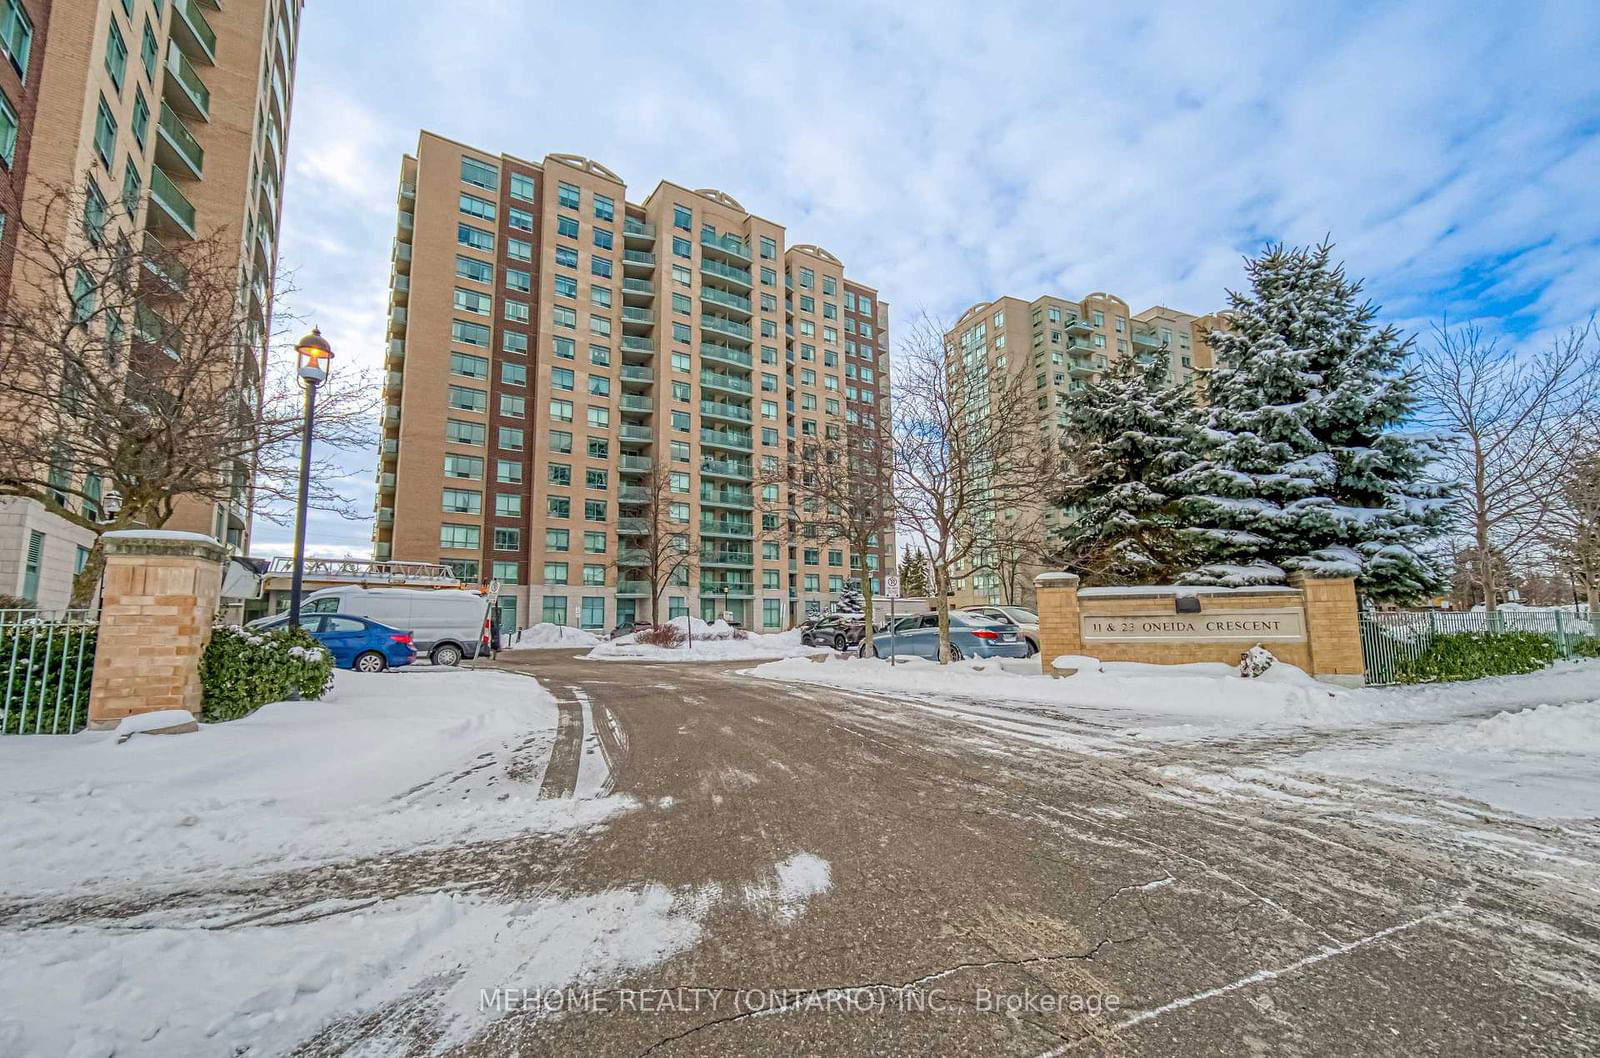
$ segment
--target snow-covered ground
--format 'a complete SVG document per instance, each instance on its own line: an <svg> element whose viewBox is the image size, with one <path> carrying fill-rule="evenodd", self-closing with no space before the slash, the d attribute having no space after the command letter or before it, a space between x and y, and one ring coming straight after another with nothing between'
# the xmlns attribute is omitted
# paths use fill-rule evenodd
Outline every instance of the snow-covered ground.
<svg viewBox="0 0 1600 1058"><path fill-rule="evenodd" d="M601 660L640 660L678 662L698 662L740 660L756 660L804 656L830 652L825 648L805 646L801 641L801 631L797 629L775 634L746 633L743 638L735 638L736 630L720 620L710 623L694 619L692 625L694 639L675 648L667 648L638 643L632 634L599 644L586 657ZM686 620L681 618L674 622L681 628Z"/></svg>
<svg viewBox="0 0 1600 1058"><path fill-rule="evenodd" d="M1261 678L1243 679L1228 665L1156 666L1083 660L1079 673L1063 678L1044 677L1038 660L967 660L944 668L917 658L892 666L882 660L833 658L823 662L790 658L754 668L757 677L908 696L936 708L946 701L993 732L1031 738L1038 736L1014 706L1038 705L1083 723L1072 736L1053 736L1051 744L1090 752L1133 751L1152 742L1277 739L1289 746L1272 766L1279 775L1333 775L1384 783L1451 798L1463 798L1524 815L1564 818L1600 818L1600 661L1566 662L1536 674L1439 685L1348 690L1316 682L1291 666L1277 664ZM1296 749L1295 732L1317 735Z"/></svg>
<svg viewBox="0 0 1600 1058"><path fill-rule="evenodd" d="M540 623L521 630L513 635L505 637L506 649L576 649L595 646L603 641L601 637L584 629L550 623Z"/></svg>
<svg viewBox="0 0 1600 1058"><path fill-rule="evenodd" d="M334 691L321 702L278 702L232 723L202 726L196 735L138 736L121 743L114 733L0 738L0 796L7 807L0 833L0 894L68 892L188 879L218 872L273 871L351 856L594 823L627 806L621 799L562 804L536 801L537 787L505 787L506 800L436 803L421 786L520 740L554 737L557 709L551 696L534 680L514 674L453 669L422 669L381 675L338 671Z"/></svg>

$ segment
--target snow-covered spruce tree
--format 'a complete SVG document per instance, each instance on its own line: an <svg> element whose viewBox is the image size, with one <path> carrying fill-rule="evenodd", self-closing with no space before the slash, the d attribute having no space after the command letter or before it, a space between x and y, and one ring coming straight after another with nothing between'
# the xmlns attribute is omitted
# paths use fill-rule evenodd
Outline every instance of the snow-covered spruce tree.
<svg viewBox="0 0 1600 1058"><path fill-rule="evenodd" d="M1201 556L1191 536L1184 532L1174 475L1195 463L1191 452L1197 412L1190 387L1168 383L1169 357L1165 350L1142 363L1135 356L1119 356L1098 381L1067 396L1061 477L1051 498L1064 509L1065 519L1054 534L1063 566L1093 584L1163 583L1192 566Z"/></svg>
<svg viewBox="0 0 1600 1058"><path fill-rule="evenodd" d="M846 613L863 613L864 597L858 581L848 581L840 590L836 604L838 611Z"/></svg>
<svg viewBox="0 0 1600 1058"><path fill-rule="evenodd" d="M1185 583L1238 585L1282 582L1286 570L1357 578L1359 591L1374 601L1404 601L1431 593L1443 582L1428 545L1443 530L1450 500L1425 472L1437 452L1433 440L1401 429L1415 406L1414 379L1402 366L1410 346L1393 327L1375 325L1376 309L1331 258L1331 244L1305 248L1274 246L1246 264L1251 290L1231 293L1229 326L1210 337L1218 365L1204 387L1208 406L1198 438L1200 461L1176 475L1188 526L1209 555L1206 566L1182 578Z"/></svg>

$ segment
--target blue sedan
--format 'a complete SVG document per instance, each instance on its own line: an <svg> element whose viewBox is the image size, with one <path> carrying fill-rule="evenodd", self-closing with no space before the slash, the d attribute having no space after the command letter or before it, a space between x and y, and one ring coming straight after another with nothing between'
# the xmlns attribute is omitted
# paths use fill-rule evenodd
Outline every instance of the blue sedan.
<svg viewBox="0 0 1600 1058"><path fill-rule="evenodd" d="M302 614L300 625L332 653L336 666L362 672L381 672L388 668L408 666L414 662L416 655L412 634L363 617L337 614ZM257 627L271 629L286 627L288 620L286 615L277 620L263 623Z"/></svg>
<svg viewBox="0 0 1600 1058"><path fill-rule="evenodd" d="M986 657L1026 658L1032 648L1015 624L1003 623L973 614L954 611L949 614L951 658ZM892 648L896 655L921 657L938 660L938 615L934 611L895 619ZM880 657L889 657L891 649L891 634L886 630L874 636L873 642Z"/></svg>

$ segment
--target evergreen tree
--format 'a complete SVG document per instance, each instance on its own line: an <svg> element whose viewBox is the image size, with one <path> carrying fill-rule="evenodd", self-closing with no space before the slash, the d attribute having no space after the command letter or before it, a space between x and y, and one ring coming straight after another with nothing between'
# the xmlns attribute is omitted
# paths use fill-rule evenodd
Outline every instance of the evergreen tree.
<svg viewBox="0 0 1600 1058"><path fill-rule="evenodd" d="M1185 515L1211 564L1184 579L1189 583L1276 583L1294 569L1327 576L1356 576L1360 591L1376 601L1407 600L1437 590L1442 579L1426 545L1442 531L1449 500L1424 472L1436 453L1432 441L1400 430L1415 406L1413 378L1402 369L1409 345L1393 327L1377 327L1372 303L1357 300L1362 287L1331 261L1331 245L1306 248L1273 247L1246 264L1252 290L1231 295L1229 327L1211 336L1218 366L1206 384L1207 416L1198 437L1201 460L1175 477L1186 492Z"/></svg>
<svg viewBox="0 0 1600 1058"><path fill-rule="evenodd" d="M1196 417L1194 397L1188 386L1168 382L1170 358L1165 350L1149 358L1118 357L1097 382L1068 396L1066 403L1067 425L1063 437L1063 476L1052 499L1065 509L1065 522L1055 531L1063 566L1098 584L1167 582L1199 557L1192 539L1183 529L1179 496L1172 477L1195 462L1190 450Z"/></svg>
<svg viewBox="0 0 1600 1058"><path fill-rule="evenodd" d="M864 606L864 597L858 580L851 580L846 582L840 591L836 604L838 611L848 613L862 613Z"/></svg>
<svg viewBox="0 0 1600 1058"><path fill-rule="evenodd" d="M931 593L927 557L921 549L913 550L908 544L903 550L899 566L902 596L919 598L927 596Z"/></svg>

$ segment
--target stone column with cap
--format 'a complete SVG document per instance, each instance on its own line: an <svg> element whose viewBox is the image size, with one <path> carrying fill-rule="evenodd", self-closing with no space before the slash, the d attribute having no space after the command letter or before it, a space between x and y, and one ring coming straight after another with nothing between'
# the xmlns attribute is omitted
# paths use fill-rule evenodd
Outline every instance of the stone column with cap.
<svg viewBox="0 0 1600 1058"><path fill-rule="evenodd" d="M1045 674L1056 675L1051 666L1056 657L1083 654L1081 615L1078 593L1080 578L1073 573L1051 572L1036 576L1034 582L1040 627L1040 658Z"/></svg>
<svg viewBox="0 0 1600 1058"><path fill-rule="evenodd" d="M106 556L98 637L89 708L90 729L112 729L129 716L165 710L185 710L197 721L203 708L199 664L210 637L220 598L224 548L215 540L202 534L159 530L124 530L103 535ZM162 730L193 730L192 723L167 726Z"/></svg>

